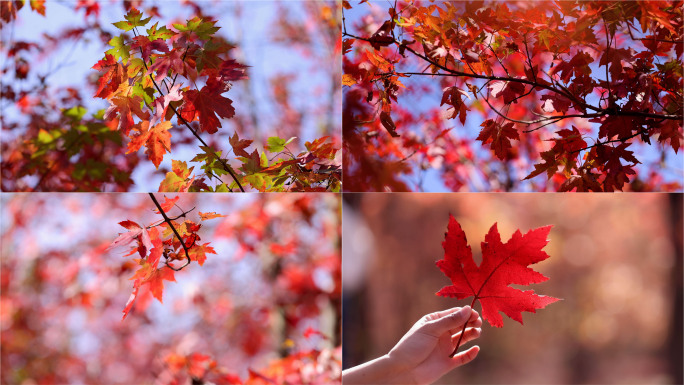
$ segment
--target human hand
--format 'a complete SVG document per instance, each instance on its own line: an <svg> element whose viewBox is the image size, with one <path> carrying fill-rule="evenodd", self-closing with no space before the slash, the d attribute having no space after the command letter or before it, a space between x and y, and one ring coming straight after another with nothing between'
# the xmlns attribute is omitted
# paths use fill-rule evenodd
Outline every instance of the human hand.
<svg viewBox="0 0 684 385"><path fill-rule="evenodd" d="M482 320L477 312L466 305L462 308L454 308L429 314L420 319L402 338L388 354L389 361L396 365L398 380L418 384L428 384L434 382L448 372L473 360L479 352L479 346L474 346L467 350L450 357L460 337L464 323L468 323L461 345L479 337L481 333Z"/></svg>

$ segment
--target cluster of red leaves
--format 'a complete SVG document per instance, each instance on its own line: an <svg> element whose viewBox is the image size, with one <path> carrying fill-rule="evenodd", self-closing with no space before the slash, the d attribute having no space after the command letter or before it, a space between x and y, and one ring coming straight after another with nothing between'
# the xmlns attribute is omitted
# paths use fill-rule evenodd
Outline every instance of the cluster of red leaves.
<svg viewBox="0 0 684 385"><path fill-rule="evenodd" d="M112 38L109 43L112 48L106 52L104 58L92 67L101 72L95 96L109 100L110 106L105 115L106 119L118 119L118 129L131 139L128 145L128 152L134 152L145 146L149 159L158 167L165 153L170 152L171 120L174 116L179 116L179 123L188 124L198 119L200 132L216 133L221 124L219 118L232 118L235 112L231 100L221 95L231 88L231 83L246 77L245 66L229 58L221 58L234 47L223 40L212 36L220 28L213 25L217 22L196 17L183 24L174 24L174 30L155 24L146 30L147 35L139 34L138 29L148 24L152 17L145 18L133 7L121 22L113 24L124 32L133 31L134 37L129 41L126 34ZM180 75L193 84L204 80L205 85L200 89L181 88L182 83L176 78ZM165 86L167 93L161 92Z"/></svg>
<svg viewBox="0 0 684 385"><path fill-rule="evenodd" d="M257 385L290 384L338 383L341 374L341 348L334 349L314 350L292 354L287 357L271 361L268 366L260 370L248 369L249 377L244 381L237 375L228 369L221 366L209 356L198 353L193 353L189 355L181 355L174 353L168 354L165 359L166 370L157 377L166 383L176 385L185 384L189 382L207 383L208 382L219 385Z"/></svg>
<svg viewBox="0 0 684 385"><path fill-rule="evenodd" d="M438 137L448 119L458 118L462 126L473 109L484 117L477 140L490 147L495 160L505 163L503 178L487 165L481 173L494 189L510 189L526 180L546 172L550 182L541 186L561 191L622 191L629 182L637 190L635 166L641 162L626 148L638 141L650 145L653 137L661 144L662 151L678 152L682 139L682 84L682 5L681 1L654 2L581 2L547 1L531 4L476 1L460 3L424 3L400 2L388 9L387 21L374 20L371 16L360 17L353 33L351 24L345 26L343 85L347 86L344 118L346 187L363 190L404 189L402 176L427 167L439 169L447 186L475 188L480 175L473 171L465 175L454 175L449 169L471 165L469 160L457 157L460 165L447 162L445 153L462 139L456 133ZM439 92L446 109L439 124L412 124L423 121L408 100ZM545 151L549 134L538 128L557 127L554 147ZM432 77L432 85L409 84L406 78ZM567 123L574 124L570 151L561 143L569 140ZM535 161L535 171L524 168ZM350 2L344 2L345 9L352 9ZM662 190L678 186L661 185Z"/></svg>
<svg viewBox="0 0 684 385"><path fill-rule="evenodd" d="M134 260L138 267L134 275L129 279L134 281L134 288L123 312L124 320L133 306L141 288L147 288L158 301L162 302L164 281L175 281L174 271L178 271L194 261L202 266L207 258L206 254L217 254L208 243L199 244L200 237L197 233L202 225L189 220L179 223L173 220L144 227L133 221L127 220L118 223L129 231L121 234L111 243L110 248L127 245L135 240L136 243L125 256L130 256L137 253L140 257ZM161 209L166 212L173 208L180 196L171 199L167 198L161 204ZM200 212L199 216L201 221L223 216L215 213L205 213ZM173 262L187 260L182 266L174 267ZM182 212L181 217L185 217L186 212ZM181 238L176 236L176 231Z"/></svg>
<svg viewBox="0 0 684 385"><path fill-rule="evenodd" d="M132 184L130 174L140 161L136 158L126 157L120 133L116 131L116 125L103 120L100 112L89 114L84 106L84 100L78 87L55 88L50 85L51 77L63 67L65 63L51 65L49 69L40 68L40 64L66 46L87 38L92 41L107 41L110 34L98 27L69 26L56 32L44 33L39 41L28 41L19 37L0 48L7 57L0 69L3 80L0 92L4 113L0 115L0 124L2 128L2 191L99 191L105 189L112 191L127 191ZM3 13L7 10L21 8L24 1L8 2L3 1L1 5ZM30 1L31 8L45 16L41 1ZM16 15L10 12L11 18L1 21L13 21Z"/></svg>
<svg viewBox="0 0 684 385"><path fill-rule="evenodd" d="M508 242L502 243L496 224L493 225L482 243L482 261L479 267L475 264L470 246L467 243L466 235L454 217L450 215L445 240L442 244L445 252L444 259L438 261L437 266L451 280L452 284L441 289L437 295L462 299L473 296L471 307L479 300L482 306L482 317L495 327L503 327L503 320L499 311L522 324L522 311L533 312L559 300L556 298L537 295L533 290L523 291L508 286L512 284L525 286L546 281L548 278L528 267L550 257L542 249L548 243L547 236L552 226L539 228L522 235L520 231L516 231Z"/></svg>
<svg viewBox="0 0 684 385"><path fill-rule="evenodd" d="M129 42L124 34L109 41L112 47L93 68L104 73L99 77L96 96L109 100L111 105L104 117L108 119L117 118L119 130L130 138L127 154L145 147L150 160L158 168L165 153L170 152L172 120L175 116L178 124L191 130L196 137L199 132L215 134L221 126L221 120L235 116L232 100L221 95L230 90L232 82L246 78L246 66L226 57L233 46L212 35L220 28L215 26L216 22L195 17L184 24L173 24L175 31L154 25L147 30L147 36L138 33L138 28L149 23L151 17L143 18L140 12L132 8L123 21L113 24L123 31L133 31L135 37ZM204 151L191 160L202 163L207 178L217 178L228 173L233 179L233 184L211 187L206 184L204 176L196 178L185 162L173 162L173 169L160 185L159 191L183 192L188 191L228 191L246 184L260 191L314 191L339 190L341 179L340 165L335 159L337 149L323 137L307 144L307 151L295 155L285 146L294 139L269 138L266 150L277 155L272 158L280 158L271 164L265 152L246 151L252 140L240 140L236 131L230 141L234 154L241 163L237 173L221 156L221 152L205 145L200 148ZM179 75L194 84L204 80L202 88L192 89L176 82ZM199 122L198 130L194 130L191 125L195 121Z"/></svg>

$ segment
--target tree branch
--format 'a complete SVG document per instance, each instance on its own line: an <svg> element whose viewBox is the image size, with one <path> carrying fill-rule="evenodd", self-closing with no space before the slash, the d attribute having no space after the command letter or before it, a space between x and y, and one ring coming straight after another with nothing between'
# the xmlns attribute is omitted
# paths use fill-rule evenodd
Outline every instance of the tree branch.
<svg viewBox="0 0 684 385"><path fill-rule="evenodd" d="M159 203L156 199L153 193L149 193L149 195L152 200L162 216L163 216L164 220L169 226L180 243L184 250L187 260L185 264L178 268L176 268L171 265L166 260L166 265L174 271L178 271L189 265L191 261L188 248L185 244L182 238L174 226L171 220L167 215ZM183 213L181 216L185 215L187 213Z"/></svg>
<svg viewBox="0 0 684 385"><path fill-rule="evenodd" d="M515 82L530 85L534 87L542 88L561 95L569 99L582 108L596 111L597 113L608 114L610 109L605 109L591 105L578 99L566 89L561 89L530 80L510 77L480 75L473 73L468 73L448 68L415 51L411 47L404 45L405 49L430 64L448 73L429 73L409 72L393 73L397 75L439 76L467 77L469 78L484 79L490 81L495 80ZM659 119L680 120L684 117L683 115L664 115L633 111L611 111L615 115L632 116L647 117ZM361 37L347 33L343 35L370 43L370 39ZM400 44L395 39L394 44Z"/></svg>

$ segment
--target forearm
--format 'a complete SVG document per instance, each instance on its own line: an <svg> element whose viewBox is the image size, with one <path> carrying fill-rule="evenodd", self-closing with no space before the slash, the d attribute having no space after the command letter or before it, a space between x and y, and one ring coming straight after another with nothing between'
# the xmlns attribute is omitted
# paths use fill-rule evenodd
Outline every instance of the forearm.
<svg viewBox="0 0 684 385"><path fill-rule="evenodd" d="M365 363L343 371L342 378L344 384L409 384L414 382L409 373L404 370L405 368L400 367L394 360L390 359L389 355L385 355Z"/></svg>

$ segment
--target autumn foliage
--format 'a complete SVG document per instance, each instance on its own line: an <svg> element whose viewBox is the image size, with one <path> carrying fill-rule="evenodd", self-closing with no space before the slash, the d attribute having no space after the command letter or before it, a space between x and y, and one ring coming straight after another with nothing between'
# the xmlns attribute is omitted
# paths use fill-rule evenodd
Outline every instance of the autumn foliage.
<svg viewBox="0 0 684 385"><path fill-rule="evenodd" d="M2 47L9 59L1 71L13 75L12 81L3 83L2 98L4 103L14 104L16 111L3 117L3 132L13 133L3 138L3 191L98 191L104 189L127 191L133 187L133 172L150 164L165 178L153 189L164 192L209 191L339 191L341 184L339 122L333 121L334 108L294 114L288 85L279 74L274 81L274 100L253 100L249 73L262 63L243 63L235 57L240 47L220 33L222 15L211 15L202 4L191 2L144 7L148 3L124 1L122 18L111 25L100 24L100 4L82 1L75 4L75 10L85 9L85 26L65 29L56 35L43 35L46 42L12 41ZM79 43L91 37L104 44L101 59L92 61L93 93L73 87L52 87L47 79L52 73L41 74L29 64L29 57L39 57L38 63L58 51L70 40ZM316 26L325 39L339 39L338 4L321 2L306 7L306 17L321 18ZM318 41L294 42L288 40L297 19L283 21L271 32L273 44L289 45L294 56L300 55L302 63L310 60L296 51L299 46L313 46ZM273 106L273 113L287 113L288 119L273 119L277 124L265 130L261 129L257 112L265 104ZM19 20L23 2L3 2L2 22L13 27ZM164 25L161 12L183 6L191 11ZM315 137L306 132L303 116L322 120ZM50 5L31 1L31 9L50 19ZM105 110L91 110L91 96L106 100ZM338 80L330 84L330 105L334 104L340 87ZM188 147L193 148L194 156L164 161L178 152L188 154ZM342 45L337 45L326 55L338 58ZM324 68L318 70L334 77L335 69ZM235 84L246 83L235 93ZM321 51L307 47L306 53ZM89 79L72 79L85 84Z"/></svg>
<svg viewBox="0 0 684 385"><path fill-rule="evenodd" d="M681 190L684 183L680 168L684 101L682 93L682 1L586 1L497 2L493 1L444 2L401 1L385 4L361 1L358 5L345 1L343 80L346 88L343 118L346 190L353 191L398 191L424 189L515 191L616 191Z"/></svg>
<svg viewBox="0 0 684 385"><path fill-rule="evenodd" d="M340 330L340 297L339 200L332 195L296 194L237 196L232 195L156 194L154 200L146 194L3 194L2 263L1 295L2 345L2 383L137 383L194 384L339 383L341 367ZM210 211L220 206L220 214Z"/></svg>

